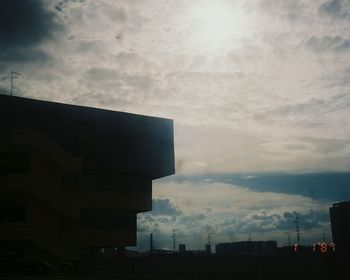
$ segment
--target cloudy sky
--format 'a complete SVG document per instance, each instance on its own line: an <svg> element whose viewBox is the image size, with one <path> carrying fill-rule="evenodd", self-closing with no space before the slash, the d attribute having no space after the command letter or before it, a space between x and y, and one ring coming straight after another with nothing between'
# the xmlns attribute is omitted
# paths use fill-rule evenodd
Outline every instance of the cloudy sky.
<svg viewBox="0 0 350 280"><path fill-rule="evenodd" d="M287 240L286 232L294 226L290 214L297 210L305 226L305 237L312 232L326 232L330 236L327 210L333 201L350 198L346 190L337 184L350 169L350 128L348 121L350 114L350 0L251 0L247 1L217 0L0 0L0 93L8 94L10 85L9 76L11 69L22 74L15 81L15 95L163 117L174 119L177 176L154 182L154 211L140 216L140 241L150 230L159 232L159 246L168 247L172 228L176 227L180 239L200 247L199 234L204 240L209 227L215 241L246 239L249 232L256 238ZM329 180L321 188L322 195L318 195L318 187L325 175ZM318 173L309 180L303 180L301 174ZM228 178L221 174L236 174Z"/></svg>

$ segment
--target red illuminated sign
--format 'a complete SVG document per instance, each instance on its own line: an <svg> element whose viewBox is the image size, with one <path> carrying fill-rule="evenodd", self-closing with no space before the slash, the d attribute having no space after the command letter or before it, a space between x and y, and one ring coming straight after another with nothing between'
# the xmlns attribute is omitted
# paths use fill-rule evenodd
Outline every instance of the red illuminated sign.
<svg viewBox="0 0 350 280"><path fill-rule="evenodd" d="M328 244L324 242L318 242L318 243L313 245L313 252L319 252L324 253L331 252L335 252L335 244L333 243Z"/></svg>

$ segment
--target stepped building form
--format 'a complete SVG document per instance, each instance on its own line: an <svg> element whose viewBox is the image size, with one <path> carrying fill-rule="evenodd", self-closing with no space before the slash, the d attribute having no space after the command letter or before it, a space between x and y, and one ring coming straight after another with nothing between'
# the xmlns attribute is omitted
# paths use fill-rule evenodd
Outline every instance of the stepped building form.
<svg viewBox="0 0 350 280"><path fill-rule="evenodd" d="M67 260L77 260L83 255L100 248L117 248L122 253L124 247L136 245L136 215L141 212L150 211L152 207L152 180L175 173L174 160L173 125L172 120L92 108L36 100L2 95L0 99L0 252L12 252L33 258L53 258Z"/></svg>

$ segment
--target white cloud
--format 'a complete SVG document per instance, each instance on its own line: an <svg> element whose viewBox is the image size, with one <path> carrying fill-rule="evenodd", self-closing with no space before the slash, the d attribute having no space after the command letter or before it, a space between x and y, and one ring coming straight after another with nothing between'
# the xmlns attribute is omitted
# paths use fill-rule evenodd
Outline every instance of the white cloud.
<svg viewBox="0 0 350 280"><path fill-rule="evenodd" d="M138 244L139 248L147 248L146 238L152 232L156 233L159 246L170 248L171 240L170 236L173 229L176 229L179 243L187 243L190 248L194 249L203 248L206 241L208 230L212 233L214 243L242 240L247 240L249 232L257 240L267 239L278 240L281 245L285 245L287 238L287 234L295 235L295 219L294 212L298 213L302 242L306 244L321 240L323 232L330 238L329 204L299 195L270 192L258 192L242 187L226 183L221 183L210 180L203 180L199 179L178 181L174 180L158 180L154 182L153 192L155 199L163 205L161 215L157 205L155 213L149 212L138 216L139 237Z"/></svg>

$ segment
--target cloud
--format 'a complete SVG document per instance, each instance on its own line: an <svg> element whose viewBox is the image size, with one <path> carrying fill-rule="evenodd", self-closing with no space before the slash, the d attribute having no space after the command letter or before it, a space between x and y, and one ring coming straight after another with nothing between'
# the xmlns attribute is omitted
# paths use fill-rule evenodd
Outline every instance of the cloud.
<svg viewBox="0 0 350 280"><path fill-rule="evenodd" d="M40 44L46 40L53 39L55 34L61 27L56 20L55 14L46 7L44 1L40 0L1 0L0 4L0 59L3 61L33 61L40 60L42 61L47 59L47 55L44 50L39 48Z"/></svg>
<svg viewBox="0 0 350 280"><path fill-rule="evenodd" d="M258 212L249 214L246 218L239 223L235 223L236 228L241 231L248 232L258 232L277 231L295 231L295 212L282 212L284 213L272 212L260 211ZM326 224L330 225L329 224L329 215L328 211L322 211L311 209L307 211L303 212L297 212L299 226L302 231L306 230L310 230L321 227Z"/></svg>
<svg viewBox="0 0 350 280"><path fill-rule="evenodd" d="M307 143L313 144L316 150L319 154L332 154L343 153L346 148L350 146L350 141L347 139L341 139L327 138L307 137L302 137L301 140Z"/></svg>
<svg viewBox="0 0 350 280"><path fill-rule="evenodd" d="M172 204L169 199L153 199L152 202L152 215L164 215L168 216L179 215L181 214L181 211Z"/></svg>
<svg viewBox="0 0 350 280"><path fill-rule="evenodd" d="M345 0L329 0L320 5L319 10L320 13L331 17L334 19L342 19L346 18L350 15L348 11L349 6L349 2Z"/></svg>
<svg viewBox="0 0 350 280"><path fill-rule="evenodd" d="M312 36L307 40L306 45L312 50L318 53L327 52L327 51L342 52L349 51L350 49L350 39L348 38L342 38L344 37L338 35L334 36L325 35L325 36L320 37Z"/></svg>
<svg viewBox="0 0 350 280"><path fill-rule="evenodd" d="M0 95L5 95L9 94L9 90L1 86L0 87Z"/></svg>
<svg viewBox="0 0 350 280"><path fill-rule="evenodd" d="M283 181L280 182L281 189L262 192L227 182L219 182L215 176L179 178L175 176L171 179L157 180L154 185L153 211L138 215L138 249L148 249L149 235L152 231L156 237L158 247L164 247L171 248L171 233L175 228L178 242L187 244L187 248L194 249L204 248L209 232L211 232L213 243L246 240L250 232L255 240L276 240L282 245L287 241L287 232L294 236L295 228L295 212L297 212L302 239L302 243L308 244L319 240L324 232L330 237L329 203L293 193L283 193ZM244 176L238 175L242 182L257 180L261 175L250 179L242 178ZM286 180L290 180L287 175Z"/></svg>
<svg viewBox="0 0 350 280"><path fill-rule="evenodd" d="M348 187L348 182L350 179L350 173L329 173L301 174L282 174L284 173L270 174L266 173L264 174L259 174L254 178L247 179L238 174L216 175L211 175L213 182L218 182L229 183L247 188L255 192L266 193L279 193L293 195L299 195L306 198L331 202L345 200L350 200L350 190Z"/></svg>
<svg viewBox="0 0 350 280"><path fill-rule="evenodd" d="M339 144L350 139L346 120L350 118L349 101L349 23L336 15L348 11L348 1L260 0L246 2L222 0L213 1L226 9L228 13L236 14L235 20L227 24L227 41L223 44L212 43L218 48L209 49L195 41L191 23L204 16L203 1L159 1L66 0L6 1L0 3L20 3L25 6L28 15L35 14L36 21L22 26L18 20L14 26L19 30L11 48L1 38L0 71L2 75L8 74L12 69L22 74L16 82L16 95L156 116L174 119L175 129L175 144L178 172L184 174L198 173L259 172L307 170L327 170L350 171L348 146ZM328 148L308 139L317 138L318 143L327 141ZM8 80L0 81L0 86L8 89ZM37 34L30 42L27 34ZM11 26L7 22L0 29ZM236 30L232 39L230 30ZM331 17L326 11L331 12L336 16Z"/></svg>
<svg viewBox="0 0 350 280"><path fill-rule="evenodd" d="M276 17L279 17L282 21L286 20L295 23L296 21L303 20L305 11L307 7L302 1L298 0L281 0L283 1L275 0L262 0L258 2L258 6L261 11L265 14Z"/></svg>

